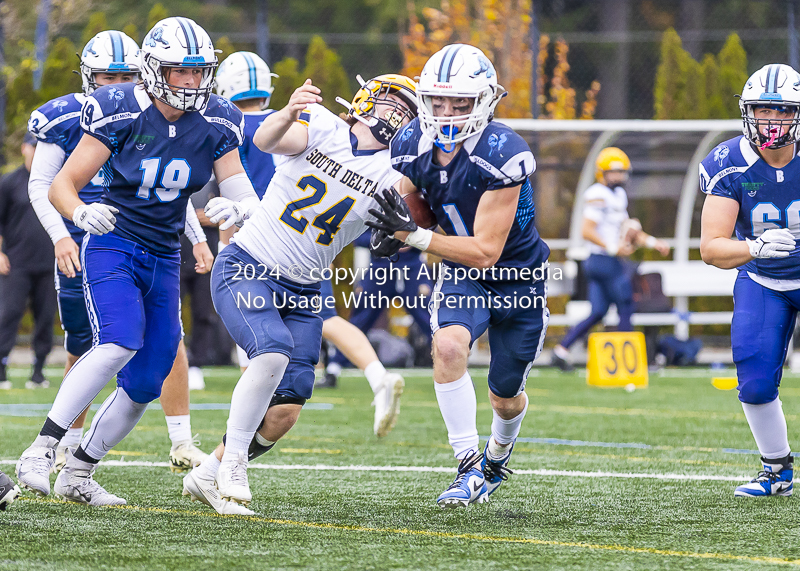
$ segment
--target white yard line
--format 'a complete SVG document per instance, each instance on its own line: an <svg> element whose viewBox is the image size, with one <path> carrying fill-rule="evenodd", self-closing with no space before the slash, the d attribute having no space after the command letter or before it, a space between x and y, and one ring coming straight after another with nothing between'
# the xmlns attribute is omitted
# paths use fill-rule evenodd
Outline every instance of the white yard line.
<svg viewBox="0 0 800 571"><path fill-rule="evenodd" d="M513 474L553 477L625 479L643 479L677 481L724 481L737 482L750 480L752 475L729 476L667 473L639 473L595 471L597 472L541 469L532 470L528 469L515 469ZM454 467L402 466L327 465L319 464L314 465L298 464L271 464L251 463L249 468L259 470L337 471L356 472L410 472L443 473L452 474L456 471ZM100 466L111 467L169 467L168 462L154 462L130 460L110 460L101 462ZM16 464L16 459L0 459L0 465L12 465Z"/></svg>

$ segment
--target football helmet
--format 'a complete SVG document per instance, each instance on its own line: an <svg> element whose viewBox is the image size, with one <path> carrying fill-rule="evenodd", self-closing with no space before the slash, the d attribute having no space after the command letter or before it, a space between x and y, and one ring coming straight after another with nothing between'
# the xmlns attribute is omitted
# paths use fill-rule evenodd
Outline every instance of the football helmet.
<svg viewBox="0 0 800 571"><path fill-rule="evenodd" d="M214 72L218 64L212 42L206 31L192 20L182 17L171 17L160 21L151 29L145 37L141 51L141 73L146 89L153 97L174 108L184 111L201 111L206 107L212 92L214 80ZM164 69L179 67L186 68L198 68L202 70L202 78L198 88L175 87L169 84L164 75Z"/></svg>
<svg viewBox="0 0 800 571"><path fill-rule="evenodd" d="M112 30L99 32L85 46L80 57L80 71L83 93L88 96L95 91L98 86L95 80L95 74L100 73L118 74L123 73L134 73L138 75L140 71L140 50L138 44L123 32Z"/></svg>
<svg viewBox="0 0 800 571"><path fill-rule="evenodd" d="M253 52L239 51L228 56L219 66L216 76L216 90L217 94L234 102L242 100L264 98L261 109L266 109L273 91L272 78L278 76L271 72L266 62Z"/></svg>
<svg viewBox="0 0 800 571"><path fill-rule="evenodd" d="M743 132L746 138L762 149L777 149L797 142L800 135L798 128L800 124L800 74L787 64L768 64L753 74L745 84L739 102L743 123ZM791 119L756 120L754 112L757 107L784 108L794 113Z"/></svg>
<svg viewBox="0 0 800 571"><path fill-rule="evenodd" d="M428 59L419 78L417 93L419 101L419 119L423 133L441 147L461 142L474 135L481 133L492 119L495 107L499 101L507 92L498 83L494 66L481 50L473 46L462 44L452 44L445 47ZM464 98L472 100L472 109L468 114L448 117L434 115L433 100L438 97Z"/></svg>
<svg viewBox="0 0 800 571"><path fill-rule="evenodd" d="M629 158L625 152L616 147L608 147L601 150L596 160L596 180L602 183L604 172L613 170L620 171L631 171L631 163Z"/></svg>
<svg viewBox="0 0 800 571"><path fill-rule="evenodd" d="M418 104L416 93L417 86L413 80L405 76L396 74L384 74L365 82L359 74L357 79L361 87L355 95L351 103L339 97L335 98L337 102L347 107L349 117L352 117L368 126L376 139L382 143L388 146L392 138L403 125L403 121L407 118L411 120L416 116ZM381 117L375 115L376 107L378 103L392 107ZM406 104L403 105L387 97L390 94L396 95Z"/></svg>

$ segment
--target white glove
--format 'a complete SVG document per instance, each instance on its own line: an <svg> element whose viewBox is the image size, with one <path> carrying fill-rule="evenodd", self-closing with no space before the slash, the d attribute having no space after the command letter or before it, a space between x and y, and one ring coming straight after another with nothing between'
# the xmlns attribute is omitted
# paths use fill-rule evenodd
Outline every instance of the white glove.
<svg viewBox="0 0 800 571"><path fill-rule="evenodd" d="M749 248L750 254L753 258L765 259L768 258L784 258L789 256L791 251L795 250L795 239L792 233L788 229L783 228L779 229L771 229L767 230L759 237L755 240L746 239Z"/></svg>
<svg viewBox="0 0 800 571"><path fill-rule="evenodd" d="M73 223L80 228L85 231L95 235L102 235L114 230L116 221L115 214L120 211L113 207L99 203L93 203L88 205L83 204L74 209L73 216Z"/></svg>
<svg viewBox="0 0 800 571"><path fill-rule="evenodd" d="M240 227L250 216L259 203L256 198L246 199L242 202L238 202L222 197L215 197L206 204L204 211L212 224L216 224L221 220L225 220L219 227L220 230L226 230L235 224Z"/></svg>

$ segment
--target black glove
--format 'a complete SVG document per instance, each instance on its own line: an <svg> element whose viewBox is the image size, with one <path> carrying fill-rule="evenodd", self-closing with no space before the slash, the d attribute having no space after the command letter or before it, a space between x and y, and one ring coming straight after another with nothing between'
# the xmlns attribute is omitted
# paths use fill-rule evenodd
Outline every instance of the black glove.
<svg viewBox="0 0 800 571"><path fill-rule="evenodd" d="M386 232L376 229L372 229L370 239L370 252L377 257L384 257L388 258L393 256L398 253L400 249L404 246L403 242L390 237Z"/></svg>
<svg viewBox="0 0 800 571"><path fill-rule="evenodd" d="M407 204L393 186L382 191L382 197L380 193L376 193L373 197L379 204L382 211L371 209L367 211L378 219L375 221L368 220L364 223L374 229L383 231L389 236L393 236L395 232L401 231L412 232L418 229L418 225L414 221Z"/></svg>

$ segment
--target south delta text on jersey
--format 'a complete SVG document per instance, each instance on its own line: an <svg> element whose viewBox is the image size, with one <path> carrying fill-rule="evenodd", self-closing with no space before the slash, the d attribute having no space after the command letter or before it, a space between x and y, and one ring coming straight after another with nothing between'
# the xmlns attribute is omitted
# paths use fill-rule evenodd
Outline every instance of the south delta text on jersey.
<svg viewBox="0 0 800 571"><path fill-rule="evenodd" d="M483 193L509 187L521 186L516 216L496 268L535 268L545 263L549 255L549 248L540 238L534 223L535 210L532 189L528 177L535 171L535 160L526 142L510 128L495 121L490 122L481 134L467 139L448 165L440 166L434 161L433 142L422 134L418 119L414 119L393 139L391 147L393 167L407 177L426 197L436 215L439 225L448 235L474 236L474 224L477 208Z"/></svg>
<svg viewBox="0 0 800 571"><path fill-rule="evenodd" d="M142 86L127 83L100 87L88 98L82 109L81 126L85 132L101 141L111 151L111 157L102 168L104 189L102 202L118 209L115 234L138 243L155 252L169 253L177 251L185 223L185 209L190 195L203 187L210 180L214 161L238 147L242 143L243 114L226 99L212 95L207 107L202 112L186 112L175 122L169 122L153 104Z"/></svg>
<svg viewBox="0 0 800 571"><path fill-rule="evenodd" d="M85 95L78 93L73 93L51 100L32 112L28 125L29 132L42 142L57 145L65 152L65 162L74 150L83 134L80 124L81 109L86 100ZM102 170L83 188L79 190L79 196L83 202L89 204L99 201L103 192ZM73 240L80 244L85 232L73 224L71 220L64 218L65 224Z"/></svg>
<svg viewBox="0 0 800 571"><path fill-rule="evenodd" d="M796 155L785 167L778 169L771 167L761 158L748 139L741 135L722 143L712 150L700 165L700 186L704 193L736 200L740 206L734 229L739 240L755 239L768 229L777 228L788 228L796 239L800 239L800 159ZM755 259L740 268L763 277L780 280L800 280L800 248L796 247L787 258L775 259Z"/></svg>

